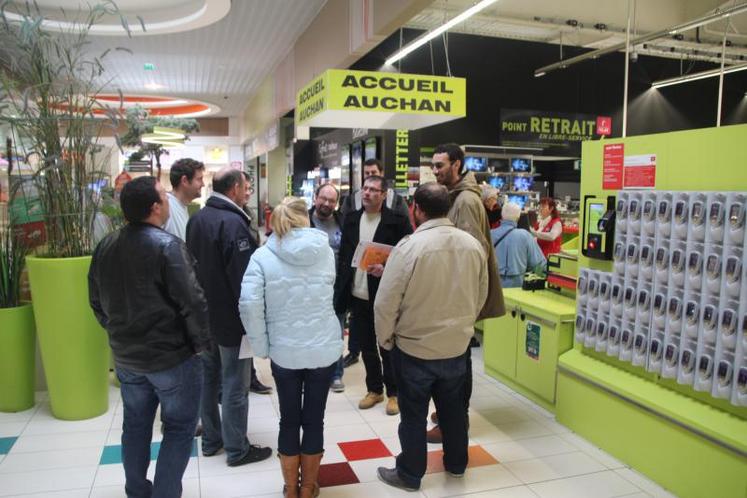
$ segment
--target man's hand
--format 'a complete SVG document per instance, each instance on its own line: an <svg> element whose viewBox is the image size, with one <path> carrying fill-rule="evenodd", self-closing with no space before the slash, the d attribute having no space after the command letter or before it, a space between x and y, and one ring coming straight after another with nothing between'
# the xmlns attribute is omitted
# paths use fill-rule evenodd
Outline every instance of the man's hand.
<svg viewBox="0 0 747 498"><path fill-rule="evenodd" d="M375 277L379 278L382 276L384 269L384 265L380 264L373 264L368 266L368 268L367 272L371 275Z"/></svg>

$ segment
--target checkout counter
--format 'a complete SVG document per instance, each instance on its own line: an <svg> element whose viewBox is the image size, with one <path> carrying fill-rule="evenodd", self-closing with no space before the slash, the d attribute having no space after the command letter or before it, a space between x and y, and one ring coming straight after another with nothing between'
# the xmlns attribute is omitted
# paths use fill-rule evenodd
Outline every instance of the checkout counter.
<svg viewBox="0 0 747 498"><path fill-rule="evenodd" d="M541 406L553 412L556 398L556 382L558 357L573 347L574 320L576 311L575 292L577 269L577 238L564 244L562 253L550 256L548 263L548 284L545 290L530 291L519 288L503 289L507 313L503 317L485 320L482 325L483 332L484 362L486 373L514 389Z"/></svg>

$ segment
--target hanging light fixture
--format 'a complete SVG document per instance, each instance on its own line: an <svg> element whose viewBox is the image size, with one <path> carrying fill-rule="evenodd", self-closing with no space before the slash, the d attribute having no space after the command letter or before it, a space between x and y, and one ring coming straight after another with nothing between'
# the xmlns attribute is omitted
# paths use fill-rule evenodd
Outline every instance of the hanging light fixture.
<svg viewBox="0 0 747 498"><path fill-rule="evenodd" d="M444 24L432 30L425 33L400 49L396 53L386 60L385 65L391 65L398 61L421 46L477 13L496 2L498 0L482 0L453 18Z"/></svg>
<svg viewBox="0 0 747 498"><path fill-rule="evenodd" d="M659 88L688 82L703 79L719 76L721 72L720 68L680 76L653 82L651 86L654 88ZM747 63L746 63L723 68L723 73L727 74L740 71L747 70Z"/></svg>

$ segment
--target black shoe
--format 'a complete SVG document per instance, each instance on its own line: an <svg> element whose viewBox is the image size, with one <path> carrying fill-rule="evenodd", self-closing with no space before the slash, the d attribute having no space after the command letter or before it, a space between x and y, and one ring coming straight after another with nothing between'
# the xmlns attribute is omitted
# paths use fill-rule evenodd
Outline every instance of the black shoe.
<svg viewBox="0 0 747 498"><path fill-rule="evenodd" d="M470 340L470 342L469 347L471 348L480 347L480 344L476 337L473 336Z"/></svg>
<svg viewBox="0 0 747 498"><path fill-rule="evenodd" d="M203 432L203 428L201 424L198 424L196 427L194 436L196 437L200 437L201 436Z"/></svg>
<svg viewBox="0 0 747 498"><path fill-rule="evenodd" d="M216 455L223 450L223 449L222 445L214 450L210 451L205 451L203 448L202 455L206 457L211 457Z"/></svg>
<svg viewBox="0 0 747 498"><path fill-rule="evenodd" d="M249 387L250 392L257 394L272 394L272 388L263 384L255 377L253 377Z"/></svg>
<svg viewBox="0 0 747 498"><path fill-rule="evenodd" d="M419 490L419 487L414 487L408 484L403 480L399 476L396 468L388 469L384 467L378 467L377 472L379 480L391 486L407 491L414 492Z"/></svg>
<svg viewBox="0 0 747 498"><path fill-rule="evenodd" d="M343 362L343 367L346 368L358 362L359 360L359 355L357 354L350 353L344 357Z"/></svg>
<svg viewBox="0 0 747 498"><path fill-rule="evenodd" d="M227 462L227 466L234 467L257 462L267 459L272 455L272 449L268 447L263 447L256 445L250 445L248 452L244 456L233 462Z"/></svg>

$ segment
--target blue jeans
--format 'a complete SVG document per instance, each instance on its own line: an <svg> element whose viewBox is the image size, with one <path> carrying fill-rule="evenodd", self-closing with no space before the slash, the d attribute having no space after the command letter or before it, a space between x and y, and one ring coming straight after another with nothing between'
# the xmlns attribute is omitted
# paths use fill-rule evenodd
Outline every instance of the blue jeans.
<svg viewBox="0 0 747 498"><path fill-rule="evenodd" d="M251 360L238 358L240 346L226 347L213 343L212 348L202 354L205 372L201 403L202 409L202 452L211 453L223 447L229 464L242 458L249 450L249 441L247 437L248 395L248 374L251 368ZM218 405L219 395L222 408L222 420Z"/></svg>
<svg viewBox="0 0 747 498"><path fill-rule="evenodd" d="M321 368L311 369L291 369L283 368L272 361L271 366L273 376L275 380L279 402L280 418L278 441L278 452L283 455L294 456L300 453L307 454L317 454L323 452L323 422L330 382L336 363ZM303 438L300 437L300 428L303 428Z"/></svg>
<svg viewBox="0 0 747 498"><path fill-rule="evenodd" d="M396 460L396 468L401 479L415 487L419 487L427 465L427 448L426 433L429 401L432 396L435 403L443 438L443 462L446 470L458 474L463 473L468 462L468 446L467 419L464 406L467 371L467 353L454 358L435 360L424 360L408 355L395 347L390 354L398 384L398 400L401 419L398 432L402 450Z"/></svg>
<svg viewBox="0 0 747 498"><path fill-rule="evenodd" d="M125 489L128 498L148 498L152 496L160 498L180 497L182 492L182 478L190 457L199 411L199 395L202 387L203 369L199 359L195 355L175 367L163 371L151 373L136 373L120 367L115 368L121 387L121 394L124 410L122 442L122 457L126 480ZM164 433L156 465L155 477L152 484L146 477L151 458L151 445L153 424L159 401L161 405L161 417Z"/></svg>
<svg viewBox="0 0 747 498"><path fill-rule="evenodd" d="M331 380L338 379L342 379L344 372L343 357L342 354L336 363L333 375ZM340 322L341 332L341 337L344 341L344 331L345 313L337 314L338 321Z"/></svg>

